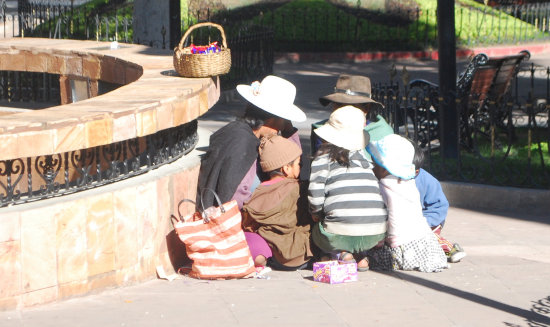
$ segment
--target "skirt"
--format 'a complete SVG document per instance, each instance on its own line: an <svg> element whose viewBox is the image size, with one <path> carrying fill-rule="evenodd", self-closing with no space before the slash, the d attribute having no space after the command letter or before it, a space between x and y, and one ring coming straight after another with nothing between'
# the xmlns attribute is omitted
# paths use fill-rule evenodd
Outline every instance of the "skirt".
<svg viewBox="0 0 550 327"><path fill-rule="evenodd" d="M409 242L403 245L393 248L386 245L380 248L375 248L368 251L367 256L369 260L370 269L387 270L417 270L423 272L439 272L443 269L448 267L446 255L439 244L436 237L433 233L429 233L423 238Z"/></svg>
<svg viewBox="0 0 550 327"><path fill-rule="evenodd" d="M326 231L323 227L321 223L316 223L312 228L312 239L316 246L326 253L329 253L337 251L346 251L352 253L357 253L364 252L372 248L385 238L386 234L384 233L375 235L355 236L333 234Z"/></svg>

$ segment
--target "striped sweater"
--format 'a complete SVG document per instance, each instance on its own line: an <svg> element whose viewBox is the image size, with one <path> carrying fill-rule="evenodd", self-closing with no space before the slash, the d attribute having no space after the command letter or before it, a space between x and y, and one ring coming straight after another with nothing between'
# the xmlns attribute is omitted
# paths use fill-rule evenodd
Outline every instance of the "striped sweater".
<svg viewBox="0 0 550 327"><path fill-rule="evenodd" d="M308 196L311 212L321 217L323 226L326 231L334 234L356 236L378 235L386 232L387 211L380 191L378 181L373 172L372 167L363 154L363 150L350 151L350 167L344 167L334 161L330 161L328 153L315 158L312 163Z"/></svg>

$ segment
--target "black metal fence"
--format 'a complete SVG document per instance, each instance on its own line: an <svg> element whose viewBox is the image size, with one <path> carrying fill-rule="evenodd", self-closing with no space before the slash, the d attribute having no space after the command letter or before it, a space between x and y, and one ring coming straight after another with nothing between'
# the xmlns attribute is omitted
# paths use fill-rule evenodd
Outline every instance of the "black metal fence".
<svg viewBox="0 0 550 327"><path fill-rule="evenodd" d="M292 3L274 2L248 6L232 10L212 10L205 8L189 10L182 20L182 30L198 21L212 21L222 24L231 38L243 30L243 26L258 25L274 31L273 46L275 51L361 51L384 50L417 50L437 47L436 7L425 9L406 7L398 7L390 12L375 11L353 7L335 6L330 3L320 3L318 7L306 6L296 6ZM91 39L110 41L132 42L132 6L122 1L114 1L111 9L117 14L107 17L85 6L75 5L87 2L28 0L19 2L18 13L11 14L0 8L0 24L5 26L4 33L20 36L29 35L56 38ZM485 6L464 6L457 4L455 10L457 45L469 46L550 40L550 2L520 5L491 7Z"/></svg>
<svg viewBox="0 0 550 327"><path fill-rule="evenodd" d="M550 126L549 122L550 108L550 68L535 67L531 64L522 68L514 80L510 92L504 101L498 102L487 101L480 110L469 116L470 129L467 136L459 118L456 122L459 134L457 139L444 140L439 137L445 129L437 109L449 107L450 102L454 102L458 111L457 117L463 116L468 108L465 102L455 94L443 95L433 88L410 89L409 77L403 74L401 81L394 81L390 83L374 85L373 96L385 105L381 113L393 127L395 131L416 141L422 145L427 156L425 167L440 179L495 185L550 189ZM457 158L444 155L445 142L455 142L460 150ZM465 136L470 143L463 142Z"/></svg>
<svg viewBox="0 0 550 327"><path fill-rule="evenodd" d="M97 147L51 155L22 158L11 160L0 160L0 207L18 204L70 194L112 183L142 174L178 159L193 149L198 141L197 130L197 120L189 123L155 133L155 134Z"/></svg>
<svg viewBox="0 0 550 327"><path fill-rule="evenodd" d="M52 38L62 38L111 41L132 42L132 7L128 4L117 5L120 1L113 2L112 8L113 16L101 16L98 11L83 4L89 1L31 1L19 1L18 14L6 15L7 21L17 21L13 36L28 36Z"/></svg>
<svg viewBox="0 0 550 327"><path fill-rule="evenodd" d="M437 48L437 16L436 7L426 9L399 7L390 12L374 11L361 8L337 6L329 3L318 3L318 6L296 6L292 2L283 4L279 3L264 3L231 10L222 10L212 11L207 8L188 12L187 17L183 17L183 29L197 21L210 20L215 21L225 26L252 24L264 26L274 31L274 51L328 51L339 52L343 51L404 50L417 50ZM455 10L457 46L473 46L550 40L550 3L545 3L495 7L456 5Z"/></svg>
<svg viewBox="0 0 550 327"><path fill-rule="evenodd" d="M15 36L19 37L28 36L52 38L63 38L108 41L116 41L128 43L133 43L132 15L131 7L113 7L118 14L110 17L100 16L84 6L77 7L69 1L52 3L48 1L22 1L23 5L18 8L19 14L8 14L0 6L0 26L4 26L3 31L5 37ZM273 43L274 35L272 30L265 26L226 23L225 26L228 46L231 50L232 58L232 67L229 73L221 77L223 89L232 89L237 84L258 79L271 73L273 68ZM208 42L221 38L211 33L218 31L201 29L194 32L192 36L196 42ZM154 46L166 48L167 44L148 44Z"/></svg>
<svg viewBox="0 0 550 327"><path fill-rule="evenodd" d="M0 101L7 102L28 102L41 103L47 106L58 105L60 102L59 79L59 75L46 73L23 72L13 71L0 71Z"/></svg>

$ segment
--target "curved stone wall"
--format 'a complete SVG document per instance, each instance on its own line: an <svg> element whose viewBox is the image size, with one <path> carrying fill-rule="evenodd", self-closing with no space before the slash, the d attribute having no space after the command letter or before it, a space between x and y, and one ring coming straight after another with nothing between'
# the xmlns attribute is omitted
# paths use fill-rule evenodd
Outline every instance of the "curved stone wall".
<svg viewBox="0 0 550 327"><path fill-rule="evenodd" d="M200 162L197 152L193 151L172 163L120 182L77 193L29 203L0 208L0 309L13 309L84 294L92 291L136 283L155 277L155 267L162 266L169 271L181 252L181 243L175 242L169 216L176 212L178 200L185 198L194 199ZM67 40L33 39L0 39L0 70L43 72L61 74L60 83L72 78L83 78L89 83L92 95L98 80L125 85L109 93L77 102L35 111L21 112L0 116L0 161L56 154L90 148L143 137L191 122L214 105L219 97L219 82L217 78L189 79L173 76L172 51L157 50L137 45L125 45L112 51L107 43Z"/></svg>
<svg viewBox="0 0 550 327"><path fill-rule="evenodd" d="M219 97L219 86L216 78L188 79L173 76L172 52L138 45L123 45L120 49L111 50L107 42L20 38L0 40L0 70L46 72L72 77L82 77L90 80L92 85L99 80L125 85L109 93L82 101L35 111L20 112L9 115L0 116L0 160L12 159L66 152L103 145L147 135L194 120L215 104Z"/></svg>

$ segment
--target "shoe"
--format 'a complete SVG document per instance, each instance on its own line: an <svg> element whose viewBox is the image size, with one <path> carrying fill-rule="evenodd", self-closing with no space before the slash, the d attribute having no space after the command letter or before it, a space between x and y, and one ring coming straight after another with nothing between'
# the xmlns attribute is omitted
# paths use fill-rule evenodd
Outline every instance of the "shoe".
<svg viewBox="0 0 550 327"><path fill-rule="evenodd" d="M370 271L369 270L369 261L367 257L364 257L364 258L357 262L357 271L362 272ZM366 263L366 267L365 265Z"/></svg>
<svg viewBox="0 0 550 327"><path fill-rule="evenodd" d="M456 263L461 261L467 255L458 243L455 243L452 250L447 254L447 258L448 262L452 263Z"/></svg>
<svg viewBox="0 0 550 327"><path fill-rule="evenodd" d="M342 252L336 255L336 257L339 262L346 263L352 263L356 262L356 261L352 253L346 251L342 251Z"/></svg>
<svg viewBox="0 0 550 327"><path fill-rule="evenodd" d="M266 278L265 276L273 270L269 267L265 266L256 266L255 269L256 274L255 277L258 278Z"/></svg>

